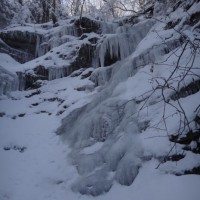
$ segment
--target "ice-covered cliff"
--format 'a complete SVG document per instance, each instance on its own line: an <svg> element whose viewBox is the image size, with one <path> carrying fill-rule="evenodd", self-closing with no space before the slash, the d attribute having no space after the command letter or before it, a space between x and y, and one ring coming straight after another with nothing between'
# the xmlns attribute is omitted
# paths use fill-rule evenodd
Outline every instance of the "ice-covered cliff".
<svg viewBox="0 0 200 200"><path fill-rule="evenodd" d="M171 96L181 89L185 84L187 85L192 81L199 80L189 73L191 72L199 76L200 70L198 64L199 56L195 49L192 50L187 38L184 34L188 28L183 26L179 30L166 28L165 23L156 23L156 19L144 19L135 25L119 27L115 34L108 34L97 47L96 54L97 63L99 58L101 67L92 73L91 78L101 89L91 103L70 113L67 117L63 119L61 128L58 131L69 144L72 149L70 156L80 176L73 185L72 189L83 194L90 194L95 196L105 192L109 191L115 181L123 185L128 185L132 184L138 173L143 162L154 157L160 158L160 162L163 162L159 151L152 154L145 150L139 138L147 133L151 132L150 137L166 137L174 134L181 137L186 134L191 130L196 131L192 121L198 112L194 113L182 107L182 103L171 100ZM171 129L171 120L167 119L171 115L178 120L183 120L175 130ZM109 58L116 61L108 69L104 67ZM158 104L160 108L158 112L161 116L154 119L155 113L154 109L158 110ZM195 4L188 10L191 12L196 10ZM197 95L194 102L194 108L198 106ZM156 130L166 130L165 134L160 136L161 131ZM176 154L173 147L169 155ZM158 133L152 135L152 128ZM180 155L182 153L181 146L179 151L176 149ZM199 166L199 160L194 163ZM93 149L87 153L86 149ZM193 38L198 43L197 38ZM139 76L144 77L139 80ZM170 152L170 143L168 150Z"/></svg>
<svg viewBox="0 0 200 200"><path fill-rule="evenodd" d="M199 174L200 166L200 108L199 104L200 94L200 55L199 46L200 34L199 23L200 1L180 1L171 8L162 3L155 3L153 7L153 13L144 13L111 22L104 22L88 17L84 17L81 23L78 18L61 21L59 27L53 27L49 24L35 26L37 35L34 50L36 59L20 64L4 53L0 54L1 99L0 124L3 130L0 134L2 138L0 154L4 164L0 168L0 174L4 177L0 181L0 198L5 199L55 199L137 199L165 199L198 200L200 195L198 187L200 182ZM3 31L3 35L19 29L19 26ZM33 27L23 27L24 31L34 32Z"/></svg>

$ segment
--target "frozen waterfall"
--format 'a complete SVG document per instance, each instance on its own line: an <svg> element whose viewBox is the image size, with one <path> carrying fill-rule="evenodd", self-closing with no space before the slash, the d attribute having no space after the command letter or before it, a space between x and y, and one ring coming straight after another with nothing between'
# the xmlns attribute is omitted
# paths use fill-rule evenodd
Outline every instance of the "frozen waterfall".
<svg viewBox="0 0 200 200"><path fill-rule="evenodd" d="M52 33L48 33L44 35L37 35L37 41L35 55L37 57L39 57L45 54L49 51L55 47L61 46L60 45L70 41L73 38L78 36L78 32L76 27L73 25L66 25L68 26L59 27Z"/></svg>
<svg viewBox="0 0 200 200"><path fill-rule="evenodd" d="M106 65L105 60L109 58L108 57L112 60L112 59L117 60L121 60L125 58L131 54L134 51L138 44L146 35L155 22L154 20L150 19L132 26L128 25L116 28L116 33L112 34L107 34L105 38L102 39L102 41L97 47L94 58L93 62L96 67L102 66L100 67L102 67Z"/></svg>
<svg viewBox="0 0 200 200"><path fill-rule="evenodd" d="M67 65L66 67L64 66L59 68L57 67L49 67L48 70L48 80L52 80L64 77L70 74L70 69Z"/></svg>
<svg viewBox="0 0 200 200"><path fill-rule="evenodd" d="M10 93L12 91L14 91L18 89L19 85L19 83L17 75L12 73L8 71L2 67L0 65L0 95L6 95Z"/></svg>
<svg viewBox="0 0 200 200"><path fill-rule="evenodd" d="M64 141L67 141L71 148L70 157L80 176L72 186L72 191L95 196L104 193L110 190L114 180L123 185L131 185L138 173L143 155L142 146L139 139L140 130L138 125L136 113L136 104L134 100L124 100L120 95L123 89L118 84L122 82L135 74L139 68L148 64L152 64L166 54L180 46L183 42L181 38L175 37L164 42L157 40L158 44L154 45L154 43L144 46L145 41L141 41L145 36L155 22L152 20L147 20L142 23L127 28L118 28L119 35L112 34L107 36L105 40L98 46L97 51L100 55L96 58L100 60L102 67L95 69L90 78L97 86L101 86L101 90L89 104L73 111L62 121L62 125L58 131L62 136ZM107 52L112 56L116 56L122 60L104 68L104 60ZM130 49L125 48L127 44ZM137 51L134 51L138 44Z"/></svg>
<svg viewBox="0 0 200 200"><path fill-rule="evenodd" d="M89 194L95 196L103 193L109 191L112 185L114 180L123 185L130 185L137 175L141 160L142 152L141 146L139 142L138 135L139 131L136 120L134 115L135 111L135 102L133 101L128 102L122 101L113 96L110 90L108 91L102 91L95 99L92 103L81 109L76 110L63 120L63 125L59 131L70 144L72 151L70 156L74 165L77 166L77 170L81 177L72 185L72 191L77 191L83 194ZM96 147L100 142L102 145L100 149ZM93 147L93 151L88 150L84 152L85 148L92 149Z"/></svg>

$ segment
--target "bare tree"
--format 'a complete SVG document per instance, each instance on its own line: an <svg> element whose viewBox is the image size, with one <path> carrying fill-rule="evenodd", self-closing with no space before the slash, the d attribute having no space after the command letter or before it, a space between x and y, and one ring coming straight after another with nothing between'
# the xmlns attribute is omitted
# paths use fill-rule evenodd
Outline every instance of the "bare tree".
<svg viewBox="0 0 200 200"><path fill-rule="evenodd" d="M166 156L161 161L157 167L158 168L162 163L166 161L172 151L175 147L182 135L184 135L188 133L192 134L195 130L192 124L195 122L198 131L200 127L199 119L200 107L200 103L194 111L195 118L191 120L188 119L185 109L181 102L181 98L194 93L198 92L200 89L199 85L200 81L200 76L194 72L193 68L195 60L197 55L200 51L200 44L198 40L194 41L190 41L190 39L186 37L180 32L179 33L184 41L184 45L178 49L181 52L178 54L174 51L170 51L171 53L164 62L160 63L153 63L150 71L153 72L154 65L168 65L168 61L171 56L176 55L177 59L176 63L171 66L173 69L168 78L160 77L155 77L151 79L151 83L152 82L156 83L156 86L152 87L152 89L141 96L140 102L144 102L143 103L140 109L148 108L149 102L154 94L158 91L161 95L161 99L159 100L164 102L162 116L159 122L151 127L152 128L166 131L168 137L170 141L174 143ZM178 130L174 133L169 133L167 120L176 114L179 118ZM190 50L189 60L184 65L180 63L183 58L185 53L187 49L191 49ZM184 85L185 79L189 76L197 77L197 80L193 80L189 85ZM166 111L167 107L173 108L174 112L168 115ZM175 75L177 71L181 72L178 76ZM177 86L172 86L175 81ZM170 96L167 94L172 93ZM164 124L164 129L162 127Z"/></svg>

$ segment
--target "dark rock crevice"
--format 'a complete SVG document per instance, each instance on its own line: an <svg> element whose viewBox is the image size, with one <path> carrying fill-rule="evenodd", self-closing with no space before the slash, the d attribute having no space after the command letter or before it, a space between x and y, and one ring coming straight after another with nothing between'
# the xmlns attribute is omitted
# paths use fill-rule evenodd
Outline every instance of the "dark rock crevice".
<svg viewBox="0 0 200 200"><path fill-rule="evenodd" d="M183 149L187 151L192 151L193 153L200 154L200 129L196 129L198 130L190 131L185 135L184 136L178 135L173 135L168 139L172 142L174 142L174 143L183 145ZM193 141L196 144L195 147L192 147L191 144Z"/></svg>
<svg viewBox="0 0 200 200"><path fill-rule="evenodd" d="M200 91L200 79L195 81L194 81L187 85L188 86L183 87L178 91L172 95L171 94L171 99L174 100L174 101L179 99L180 98L184 98L188 96L196 93Z"/></svg>
<svg viewBox="0 0 200 200"><path fill-rule="evenodd" d="M99 21L90 19L91 18L83 17L80 19L78 19L74 21L74 25L76 26L78 31L78 35L80 36L85 33L90 33L92 32L97 33L101 33L101 23Z"/></svg>
<svg viewBox="0 0 200 200"><path fill-rule="evenodd" d="M181 173L177 173L175 174L176 176L189 175L193 174L200 175L200 166L198 166L191 169L187 170L186 170Z"/></svg>
<svg viewBox="0 0 200 200"><path fill-rule="evenodd" d="M2 40L0 43L0 52L5 53L7 53L19 62L22 63L24 63L31 60L35 58L35 54L37 42L37 33L34 33L26 31L25 32L17 30L11 30L13 31L0 32L0 39Z"/></svg>

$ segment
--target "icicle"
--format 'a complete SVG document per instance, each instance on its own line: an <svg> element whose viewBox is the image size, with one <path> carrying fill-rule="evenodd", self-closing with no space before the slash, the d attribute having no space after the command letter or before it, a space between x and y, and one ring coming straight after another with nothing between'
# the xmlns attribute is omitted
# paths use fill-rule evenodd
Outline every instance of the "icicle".
<svg viewBox="0 0 200 200"><path fill-rule="evenodd" d="M0 95L6 94L4 95L6 95L10 93L12 91L18 90L18 86L19 84L17 76L14 74L13 74L2 67L0 65Z"/></svg>
<svg viewBox="0 0 200 200"><path fill-rule="evenodd" d="M78 32L76 27L74 26L66 26L67 27L64 27L62 32L61 32L63 37L63 35L69 35L77 37L78 36Z"/></svg>
<svg viewBox="0 0 200 200"><path fill-rule="evenodd" d="M48 80L52 80L64 77L66 72L66 70L63 66L62 68L50 68L49 67L48 72L49 76L48 74Z"/></svg>
<svg viewBox="0 0 200 200"><path fill-rule="evenodd" d="M95 70L92 74L91 73L90 80L95 83L96 86L101 86L106 84L109 80L111 76L112 70L112 68L108 67L100 67L96 69Z"/></svg>
<svg viewBox="0 0 200 200"><path fill-rule="evenodd" d="M23 72L17 72L18 82L18 90L22 91L23 90L25 89L25 80Z"/></svg>
<svg viewBox="0 0 200 200"><path fill-rule="evenodd" d="M103 22L101 24L101 28L102 34L110 34L115 33L117 28L118 28L119 25L117 23L113 23Z"/></svg>
<svg viewBox="0 0 200 200"><path fill-rule="evenodd" d="M106 36L108 37L104 39L102 43L98 46L95 53L96 57L94 57L93 62L95 66L95 67L99 67L99 63L102 68L104 65L106 56L109 56L112 60L112 58L116 58L117 60L121 60L125 58L131 54L135 49L139 43L146 35L152 26L155 22L154 20L147 20L146 22L137 24L133 26L127 26L123 28L118 27L117 31L116 29L117 34L111 34Z"/></svg>
<svg viewBox="0 0 200 200"><path fill-rule="evenodd" d="M35 57L39 57L40 55L39 51L40 49L40 37L41 36L37 35L36 40L36 46L35 53Z"/></svg>
<svg viewBox="0 0 200 200"><path fill-rule="evenodd" d="M109 35L106 39L104 39L102 44L98 47L97 46L97 50L96 54L99 55L100 66L103 67L104 65L106 53L107 55L108 53L111 58L123 59L127 57L132 52L134 44L134 42L130 40L127 34L119 34L121 35L115 34L111 34L113 35ZM95 64L98 66L98 63ZM96 63L98 60L97 58L97 60Z"/></svg>
<svg viewBox="0 0 200 200"><path fill-rule="evenodd" d="M76 28L75 27L71 25L72 26L65 26L58 30L52 34L42 35L37 35L36 45L35 56L35 57L39 57L45 54L50 50L53 48L57 47L67 42L69 42L72 36L78 36L78 32Z"/></svg>

